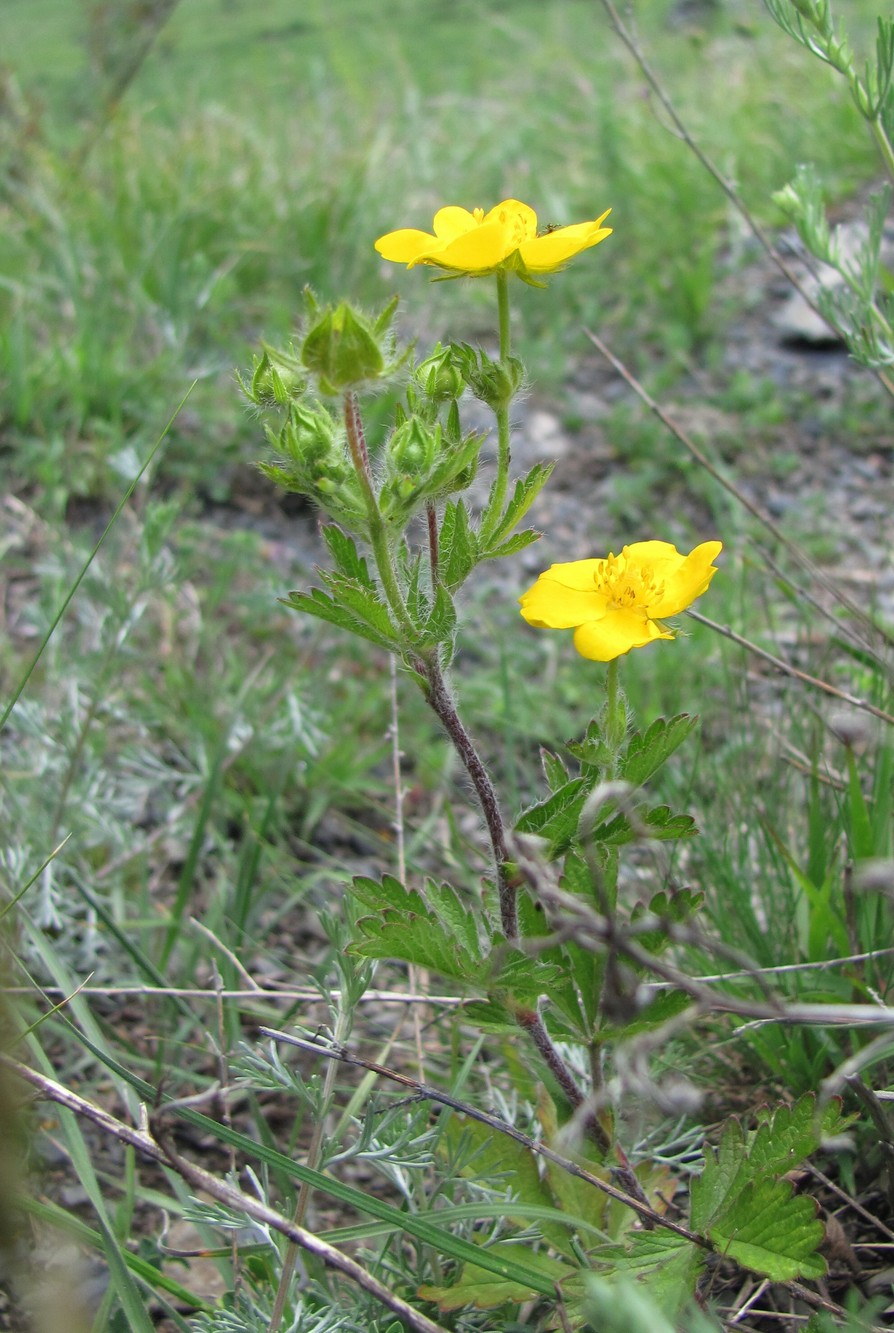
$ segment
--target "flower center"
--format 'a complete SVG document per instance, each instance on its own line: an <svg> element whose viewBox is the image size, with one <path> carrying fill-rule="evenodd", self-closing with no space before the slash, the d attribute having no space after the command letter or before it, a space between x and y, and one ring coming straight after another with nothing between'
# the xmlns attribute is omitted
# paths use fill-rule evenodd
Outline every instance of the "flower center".
<svg viewBox="0 0 894 1333"><path fill-rule="evenodd" d="M619 556L611 555L598 562L594 576L594 582L598 591L608 598L612 609L626 610L638 607L646 609L663 598L665 586L664 581L657 580L652 565L631 565L623 551Z"/></svg>

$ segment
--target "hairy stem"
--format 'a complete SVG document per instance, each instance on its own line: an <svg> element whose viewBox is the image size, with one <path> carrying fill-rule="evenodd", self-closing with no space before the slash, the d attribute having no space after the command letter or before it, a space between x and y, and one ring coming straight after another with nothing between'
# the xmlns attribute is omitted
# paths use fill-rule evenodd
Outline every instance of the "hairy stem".
<svg viewBox="0 0 894 1333"><path fill-rule="evenodd" d="M488 829L494 859L503 933L511 943L518 939L517 879L510 866L504 825L497 795L488 773L458 714L437 658L433 655L417 662L416 667L427 683L426 698L447 732L471 779Z"/></svg>
<svg viewBox="0 0 894 1333"><path fill-rule="evenodd" d="M370 542L383 591L389 606L402 631L412 642L416 637L416 630L408 614L395 572L393 552L374 490L362 421L355 394L346 393L344 399L344 417L347 439L352 459L363 493L366 508Z"/></svg>

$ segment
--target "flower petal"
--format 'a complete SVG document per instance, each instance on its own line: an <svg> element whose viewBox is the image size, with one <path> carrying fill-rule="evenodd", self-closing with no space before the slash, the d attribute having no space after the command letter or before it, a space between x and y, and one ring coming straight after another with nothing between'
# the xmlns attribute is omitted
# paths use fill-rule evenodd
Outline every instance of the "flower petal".
<svg viewBox="0 0 894 1333"><path fill-rule="evenodd" d="M513 232L516 239L514 249L524 242L535 237L537 233L537 215L531 207L515 199L506 199L493 208L482 218L484 223L499 222Z"/></svg>
<svg viewBox="0 0 894 1333"><path fill-rule="evenodd" d="M673 639L674 635L644 615L641 609L613 609L600 619L581 624L574 633L574 645L579 654L591 660L610 661L634 648L642 647L658 639Z"/></svg>
<svg viewBox="0 0 894 1333"><path fill-rule="evenodd" d="M399 263L404 263L410 266L419 262L428 253L439 248L441 244L434 235L413 229L402 229L384 235L375 242L375 249L386 260Z"/></svg>
<svg viewBox="0 0 894 1333"><path fill-rule="evenodd" d="M498 267L516 248L511 231L498 220L491 222L484 222L454 239L439 249L434 261L441 266L469 273L483 273Z"/></svg>
<svg viewBox="0 0 894 1333"><path fill-rule="evenodd" d="M597 221L566 226L527 241L520 246L520 257L526 269L531 272L549 272L553 271L582 251L596 245L612 233L612 228L601 227L602 217Z"/></svg>
<svg viewBox="0 0 894 1333"><path fill-rule="evenodd" d="M459 206L445 206L435 214L433 228L436 238L448 242L473 229L481 221L480 212L478 217L473 213Z"/></svg>
<svg viewBox="0 0 894 1333"><path fill-rule="evenodd" d="M672 562L668 561L665 569L660 569L660 563L656 561L656 572L664 579L664 595L648 609L652 618L661 619L679 614L706 591L717 569L712 563L722 549L722 543L713 541L704 543L695 548L685 557L678 557L675 567L671 567Z"/></svg>
<svg viewBox="0 0 894 1333"><path fill-rule="evenodd" d="M535 584L519 599L523 618L534 627L559 629L575 627L587 621L598 620L607 610L607 598L594 587L591 571L588 581L581 567L596 565L597 561L581 561L555 566L540 576ZM555 577L557 570L561 579Z"/></svg>

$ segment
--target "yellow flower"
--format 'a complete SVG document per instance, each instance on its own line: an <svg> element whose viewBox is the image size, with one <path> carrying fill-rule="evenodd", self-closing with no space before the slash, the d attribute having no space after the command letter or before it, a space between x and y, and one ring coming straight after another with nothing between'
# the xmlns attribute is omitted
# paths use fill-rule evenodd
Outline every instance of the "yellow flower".
<svg viewBox="0 0 894 1333"><path fill-rule="evenodd" d="M480 207L471 212L457 206L444 207L434 216L433 234L411 229L394 231L376 240L375 248L384 259L412 267L418 264L429 264L457 274L484 276L501 269L517 272L521 277L554 272L580 252L597 244L610 234L612 229L601 225L610 209L595 220L549 230L538 236L536 213L524 203L509 198L485 213Z"/></svg>
<svg viewBox="0 0 894 1333"><path fill-rule="evenodd" d="M683 611L707 589L716 570L712 563L723 547L719 541L704 542L684 557L672 544L653 540L626 545L618 556L611 554L604 559L588 559L555 565L539 576L537 581L520 599L522 616L534 627L556 629L575 628L574 645L582 657L606 662L658 639L674 639L674 635L662 621Z"/></svg>

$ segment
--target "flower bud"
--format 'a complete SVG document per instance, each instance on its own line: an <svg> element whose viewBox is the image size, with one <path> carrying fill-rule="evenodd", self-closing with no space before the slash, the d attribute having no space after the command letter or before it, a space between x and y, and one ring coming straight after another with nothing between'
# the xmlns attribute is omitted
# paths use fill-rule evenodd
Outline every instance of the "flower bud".
<svg viewBox="0 0 894 1333"><path fill-rule="evenodd" d="M505 408L525 383L525 373L523 364L517 357L510 357L505 360L492 360L482 349L477 351L468 345L455 348L458 363L462 366L463 378L475 396L495 411Z"/></svg>
<svg viewBox="0 0 894 1333"><path fill-rule="evenodd" d="M433 402L449 402L460 397L465 387L462 370L455 360L452 347L442 347L438 345L432 354L416 367L414 374L417 383L424 394Z"/></svg>
<svg viewBox="0 0 894 1333"><path fill-rule="evenodd" d="M324 310L305 336L301 352L301 359L304 366L318 376L322 391L331 394L338 394L367 380L379 378L385 368L385 357L381 344L381 337L373 323L357 313L351 306L342 301L336 308Z"/></svg>
<svg viewBox="0 0 894 1333"><path fill-rule="evenodd" d="M436 456L440 440L440 428L436 426L432 429L425 425L418 416L413 416L397 427L390 438L387 448L389 466L397 473L406 476L421 477L428 473Z"/></svg>
<svg viewBox="0 0 894 1333"><path fill-rule="evenodd" d="M239 375L239 382L247 398L255 405L264 409L281 408L298 399L307 389L306 379L301 375L298 363L282 354L272 357L269 351L265 349L261 357L254 358L250 385Z"/></svg>

